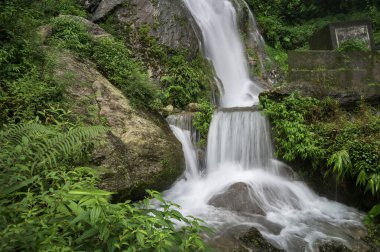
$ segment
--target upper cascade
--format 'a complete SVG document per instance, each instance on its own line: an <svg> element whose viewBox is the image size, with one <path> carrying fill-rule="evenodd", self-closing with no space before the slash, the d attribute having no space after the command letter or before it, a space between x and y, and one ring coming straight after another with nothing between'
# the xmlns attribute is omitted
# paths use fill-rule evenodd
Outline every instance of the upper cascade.
<svg viewBox="0 0 380 252"><path fill-rule="evenodd" d="M247 62L242 43L239 36L236 18L236 12L231 2L224 0L183 0L192 14L202 32L204 45L204 50L207 57L211 59L217 76L221 83L220 90L222 94L221 101L221 107L244 107L251 106L258 103L258 98L261 88L252 81L249 76Z"/></svg>

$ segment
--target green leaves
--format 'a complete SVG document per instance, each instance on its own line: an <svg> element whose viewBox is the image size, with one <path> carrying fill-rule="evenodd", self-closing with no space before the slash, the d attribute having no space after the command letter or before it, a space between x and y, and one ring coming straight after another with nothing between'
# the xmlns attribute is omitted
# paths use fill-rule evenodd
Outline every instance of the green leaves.
<svg viewBox="0 0 380 252"><path fill-rule="evenodd" d="M72 190L68 192L69 194L76 195L89 195L96 196L94 195L101 196L108 196L114 194L116 194L115 193L102 190L96 189L86 189L88 190L83 189L81 190Z"/></svg>
<svg viewBox="0 0 380 252"><path fill-rule="evenodd" d="M335 172L341 180L347 177L356 178L356 184L374 195L380 191L380 119L376 110L362 103L357 107L355 112L347 112L343 110L331 99L326 99L321 101L293 94L277 102L264 97L262 103L263 110L271 119L278 155L286 160L291 161L297 159L310 160L315 167L321 167L326 176ZM310 174L310 170L304 171Z"/></svg>
<svg viewBox="0 0 380 252"><path fill-rule="evenodd" d="M328 160L327 164L330 166L333 166L333 172L335 172L338 174L338 178L341 177L343 177L351 168L352 167L350 157L347 151L348 150L341 150L331 155L331 156Z"/></svg>
<svg viewBox="0 0 380 252"><path fill-rule="evenodd" d="M198 112L195 113L193 120L193 125L200 133L201 140L200 141L200 145L201 145L205 146L206 144L209 127L211 122L214 109L210 102L206 101L202 101L200 104L200 108Z"/></svg>
<svg viewBox="0 0 380 252"><path fill-rule="evenodd" d="M87 162L84 151L83 146L94 141L92 140L108 130L103 127L88 127L74 128L62 133L54 128L32 123L32 124L8 126L5 131L0 131L0 185L0 251L11 251L18 250L33 251L53 249L67 251L79 250L102 251L128 250L133 251L176 251L184 241L191 251L202 251L205 247L199 234L205 230L196 220L184 217L177 209L177 205L165 201L157 191L147 191L152 197L136 203L127 202L114 204L109 201L114 193L96 188L97 179L93 169L84 167L75 167L74 162L79 165ZM175 226L174 220L187 226L181 228ZM152 199L162 206L151 206ZM55 160L47 162L47 157Z"/></svg>
<svg viewBox="0 0 380 252"><path fill-rule="evenodd" d="M275 134L274 134L277 150L277 154L287 160L292 161L298 157L304 160L309 159L320 158L323 154L324 150L320 146L320 140L318 135L314 133L308 125L306 125L306 119L312 115L318 108L318 101L312 98L302 97L299 94L295 93L287 97L282 101L277 103L269 99L263 98L261 102L265 114L268 115L272 122L272 128Z"/></svg>

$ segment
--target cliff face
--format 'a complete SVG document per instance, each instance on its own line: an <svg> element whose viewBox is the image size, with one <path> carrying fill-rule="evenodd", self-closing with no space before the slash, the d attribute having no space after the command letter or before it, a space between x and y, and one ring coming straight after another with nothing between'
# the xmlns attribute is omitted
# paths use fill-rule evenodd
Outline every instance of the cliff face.
<svg viewBox="0 0 380 252"><path fill-rule="evenodd" d="M161 44L175 49L182 48L188 49L193 56L199 50L198 31L194 21L184 5L183 1L173 0L158 0L154 1L148 0L114 0L92 1L80 1L84 6L88 8L92 15L90 19L95 22L99 22L111 16L115 22L121 27L127 27L131 29L138 29L143 26L150 26L150 35L156 37Z"/></svg>

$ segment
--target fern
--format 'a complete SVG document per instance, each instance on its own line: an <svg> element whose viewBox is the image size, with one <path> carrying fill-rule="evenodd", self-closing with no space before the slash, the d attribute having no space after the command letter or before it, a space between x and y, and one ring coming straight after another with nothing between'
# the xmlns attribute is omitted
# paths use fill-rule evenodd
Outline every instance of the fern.
<svg viewBox="0 0 380 252"><path fill-rule="evenodd" d="M346 150L341 150L335 153L329 158L328 163L329 166L333 166L333 172L335 172L338 174L338 178L340 178L344 176L350 169L352 166L351 167L351 162L349 154Z"/></svg>
<svg viewBox="0 0 380 252"><path fill-rule="evenodd" d="M47 164L51 167L56 165L57 159L61 159L63 157L70 157L76 154L80 158L82 153L81 148L87 139L92 139L107 131L107 128L100 126L90 126L86 127L82 127L73 129L66 133L58 134L54 137L49 139L45 139L41 142L34 144L37 151L35 158L36 161L34 165L41 165L43 166Z"/></svg>
<svg viewBox="0 0 380 252"><path fill-rule="evenodd" d="M24 162L30 162L31 164L32 172L36 167L49 168L56 166L58 161L81 158L83 153L82 148L88 141L105 133L108 129L102 126L91 126L75 128L67 132L62 133L40 124L34 123L31 124L12 126L7 130L0 133L0 141L4 144L1 144L4 149L9 149L20 148L24 150L23 155L26 155L23 158Z"/></svg>
<svg viewBox="0 0 380 252"><path fill-rule="evenodd" d="M47 127L41 124L35 123L31 123L29 124L11 125L4 131L0 131L0 139L5 143L16 146L17 145L22 144L22 138L26 138L30 141L31 141L36 137L42 135L52 135L57 133L58 132L54 131Z"/></svg>

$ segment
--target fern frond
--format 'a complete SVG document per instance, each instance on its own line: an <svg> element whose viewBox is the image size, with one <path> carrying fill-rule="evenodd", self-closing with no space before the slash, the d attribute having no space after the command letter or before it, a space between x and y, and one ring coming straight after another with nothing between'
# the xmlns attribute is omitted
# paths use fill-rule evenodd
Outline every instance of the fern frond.
<svg viewBox="0 0 380 252"><path fill-rule="evenodd" d="M22 139L23 137L27 138L30 142L33 142L33 139L39 136L44 135L52 135L57 134L57 132L41 124L35 123L31 123L29 124L11 125L8 129L2 132L1 133L0 137L3 142L3 143L7 143L14 146L21 144L22 144Z"/></svg>
<svg viewBox="0 0 380 252"><path fill-rule="evenodd" d="M37 164L44 166L47 164L51 167L56 165L57 161L65 158L75 156L79 157L82 153L82 147L85 142L101 135L108 131L108 128L101 126L89 126L87 127L82 127L73 129L68 132L62 134L58 134L54 137L49 139L45 139L41 142L37 146L34 159L36 160ZM45 152L41 152L42 149Z"/></svg>
<svg viewBox="0 0 380 252"><path fill-rule="evenodd" d="M75 128L65 133L61 133L46 126L35 123L30 124L16 125L9 126L9 128L3 131L0 131L0 147L11 150L14 148L25 148L25 150L31 150L24 153L24 160L29 160L32 165L31 169L32 171L38 167L53 167L57 165L59 161L73 159L81 158L83 154L83 145L91 140L108 131L108 128L101 126L92 126Z"/></svg>
<svg viewBox="0 0 380 252"><path fill-rule="evenodd" d="M333 172L335 172L338 174L338 178L340 178L342 177L350 170L351 166L351 162L349 154L346 150L340 150L332 155L328 160L328 165L333 166Z"/></svg>

